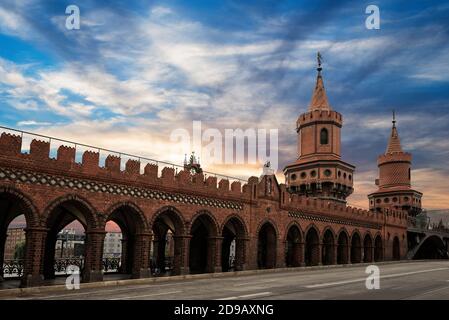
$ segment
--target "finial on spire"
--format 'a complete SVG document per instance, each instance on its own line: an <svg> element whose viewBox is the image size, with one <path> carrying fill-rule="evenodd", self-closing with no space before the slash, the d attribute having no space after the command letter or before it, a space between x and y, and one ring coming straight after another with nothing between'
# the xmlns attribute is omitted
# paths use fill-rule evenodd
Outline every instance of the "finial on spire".
<svg viewBox="0 0 449 320"><path fill-rule="evenodd" d="M317 66L318 64L317 71L320 72L321 72L322 68L321 66L323 58L322 57L321 53L318 50L317 55Z"/></svg>
<svg viewBox="0 0 449 320"><path fill-rule="evenodd" d="M397 127L396 126L396 125L395 110L392 111L393 115L393 119L392 121L393 125L393 128Z"/></svg>

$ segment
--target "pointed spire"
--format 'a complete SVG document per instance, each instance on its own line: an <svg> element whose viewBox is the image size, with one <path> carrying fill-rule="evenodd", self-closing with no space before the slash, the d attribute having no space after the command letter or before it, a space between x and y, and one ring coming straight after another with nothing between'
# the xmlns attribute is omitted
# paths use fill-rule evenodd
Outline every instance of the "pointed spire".
<svg viewBox="0 0 449 320"><path fill-rule="evenodd" d="M324 86L323 79L321 74L322 68L321 66L322 62L322 57L319 51L317 54L317 65L318 63L317 71L318 71L315 89L314 90L309 108L310 112L311 110L320 109L331 110L327 97Z"/></svg>
<svg viewBox="0 0 449 320"><path fill-rule="evenodd" d="M395 112L393 109L393 113L392 128L391 134L387 148L386 153L392 153L403 152L400 142L400 140L396 126L396 123Z"/></svg>

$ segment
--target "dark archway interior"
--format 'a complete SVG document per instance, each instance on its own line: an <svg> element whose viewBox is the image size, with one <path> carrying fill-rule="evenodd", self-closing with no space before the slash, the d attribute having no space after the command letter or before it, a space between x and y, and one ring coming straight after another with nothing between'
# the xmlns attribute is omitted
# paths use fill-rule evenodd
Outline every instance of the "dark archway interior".
<svg viewBox="0 0 449 320"><path fill-rule="evenodd" d="M382 261L383 259L383 249L382 240L380 236L379 235L375 238L375 242L374 247L375 245L374 252L374 261Z"/></svg>
<svg viewBox="0 0 449 320"><path fill-rule="evenodd" d="M305 262L307 266L314 266L319 264L319 236L317 231L313 228L311 228L307 233L306 237L305 250Z"/></svg>
<svg viewBox="0 0 449 320"><path fill-rule="evenodd" d="M261 269L270 268L274 268L276 264L276 232L273 226L269 223L265 223L261 228L258 235L258 267Z"/></svg>
<svg viewBox="0 0 449 320"><path fill-rule="evenodd" d="M153 224L153 254L151 260L151 265L152 269L157 268L161 275L169 273L176 274L180 274L181 262L180 257L181 253L182 241L179 237L183 235L184 231L184 225L180 217L174 212L170 210L159 213Z"/></svg>
<svg viewBox="0 0 449 320"><path fill-rule="evenodd" d="M334 237L331 231L327 230L324 234L323 238L322 257L322 261L323 265L329 265L333 264L334 256Z"/></svg>
<svg viewBox="0 0 449 320"><path fill-rule="evenodd" d="M224 272L231 271L235 271L242 270L245 261L245 240L247 236L243 222L237 218L233 217L226 223L223 229L222 234L223 239L222 246L222 258L221 256L222 270Z"/></svg>
<svg viewBox="0 0 449 320"><path fill-rule="evenodd" d="M214 230L213 223L210 217L205 214L198 217L193 223L191 229L191 234L189 260L189 264L190 272L195 274L200 273L212 272L213 265L213 245L211 239L216 233Z"/></svg>
<svg viewBox="0 0 449 320"><path fill-rule="evenodd" d="M346 264L349 262L348 257L348 248L349 242L347 234L344 232L340 232L338 239L337 252L337 263L340 264Z"/></svg>
<svg viewBox="0 0 449 320"><path fill-rule="evenodd" d="M299 267L301 263L301 234L299 228L293 224L289 229L287 236L286 253L286 267Z"/></svg>
<svg viewBox="0 0 449 320"><path fill-rule="evenodd" d="M413 258L414 259L448 259L448 249L443 241L440 237L436 236L430 236L423 242Z"/></svg>
<svg viewBox="0 0 449 320"><path fill-rule="evenodd" d="M360 263L361 261L361 240L359 235L357 234L359 233L354 233L352 237L351 244L351 263Z"/></svg>
<svg viewBox="0 0 449 320"><path fill-rule="evenodd" d="M371 237L369 234L367 234L364 239L364 246L363 244L364 252L363 261L366 262L372 262L373 258L372 252L373 252L372 238Z"/></svg>
<svg viewBox="0 0 449 320"><path fill-rule="evenodd" d="M393 253L393 260L400 260L400 243L398 237L394 237L393 242L393 249L392 247Z"/></svg>

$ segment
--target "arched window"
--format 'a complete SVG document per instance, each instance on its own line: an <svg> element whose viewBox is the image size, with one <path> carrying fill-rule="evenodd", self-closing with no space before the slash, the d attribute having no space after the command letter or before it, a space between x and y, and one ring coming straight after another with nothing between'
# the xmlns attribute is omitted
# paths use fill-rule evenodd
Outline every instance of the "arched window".
<svg viewBox="0 0 449 320"><path fill-rule="evenodd" d="M326 128L322 128L324 129L321 129L320 134L320 144L328 144L328 130Z"/></svg>

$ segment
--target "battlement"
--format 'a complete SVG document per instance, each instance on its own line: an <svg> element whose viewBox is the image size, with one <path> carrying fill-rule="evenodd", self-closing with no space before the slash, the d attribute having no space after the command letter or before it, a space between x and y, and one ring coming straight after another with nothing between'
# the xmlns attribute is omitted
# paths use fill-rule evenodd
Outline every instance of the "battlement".
<svg viewBox="0 0 449 320"><path fill-rule="evenodd" d="M283 190L286 194L280 199L284 199L283 205L289 210L301 211L319 214L323 214L324 213L329 216L352 219L362 220L366 222L382 224L385 222L397 225L406 226L408 215L406 211L386 209L382 209L380 212L376 212L346 205L346 204L319 199L315 198L311 198L295 194L290 194Z"/></svg>
<svg viewBox="0 0 449 320"><path fill-rule="evenodd" d="M50 156L52 150L50 142L37 139L33 139L30 144L29 153L22 153L22 136L3 132L0 136L0 159L4 158L7 162L13 164L15 160L19 166L24 167L31 166L35 170L41 166L43 170L54 172L58 174L82 174L89 179L102 179L115 180L119 183L130 183L135 182L177 188L181 190L203 192L218 196L245 199L249 199L251 189L247 187L247 183L242 186L242 182L234 178L220 175L214 176L210 173L202 173L192 174L183 167L160 162L166 166L159 168L159 163L155 160L145 163L139 158L126 160L122 169L123 158L116 154L108 154L104 160L104 166L100 166L100 148L96 151L86 150L81 154L81 163L76 162L77 152L76 147L61 145L55 150L56 158Z"/></svg>
<svg viewBox="0 0 449 320"><path fill-rule="evenodd" d="M399 153L393 153L383 154L378 156L378 161L377 161L379 166L390 162L411 162L412 160L412 155L409 153L405 152L401 152Z"/></svg>
<svg viewBox="0 0 449 320"><path fill-rule="evenodd" d="M328 122L331 121L335 123L341 127L343 123L343 119L342 116L339 112L331 110L322 110L317 109L301 114L298 118L296 124L298 129L303 126L305 126L310 123L318 121L324 121Z"/></svg>

